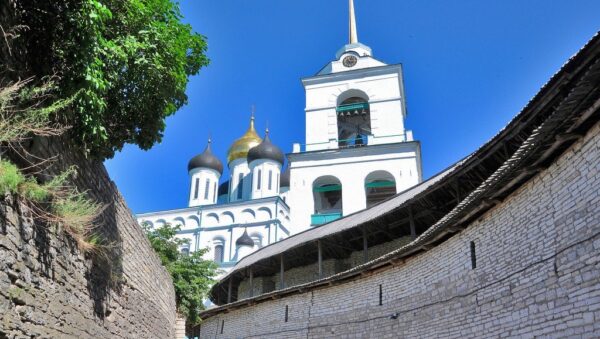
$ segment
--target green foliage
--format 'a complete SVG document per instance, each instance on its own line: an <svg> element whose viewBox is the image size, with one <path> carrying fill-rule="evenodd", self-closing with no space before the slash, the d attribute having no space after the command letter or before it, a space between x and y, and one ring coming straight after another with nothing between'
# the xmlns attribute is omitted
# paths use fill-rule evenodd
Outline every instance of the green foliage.
<svg viewBox="0 0 600 339"><path fill-rule="evenodd" d="M173 262L179 259L179 247L187 243L186 239L180 239L175 236L180 229L179 226L172 227L169 225L164 225L157 228L152 228L149 224L145 223L142 226L153 248L158 255L164 267L168 267Z"/></svg>
<svg viewBox="0 0 600 339"><path fill-rule="evenodd" d="M19 195L31 201L39 203L47 201L53 198L55 206L59 201L71 200L81 195L73 188L68 186L67 179L76 173L75 167L72 167L55 176L51 180L43 184L39 184L35 178L31 177L26 178L19 184L18 191ZM85 204L91 204L91 201L84 197Z"/></svg>
<svg viewBox="0 0 600 339"><path fill-rule="evenodd" d="M22 196L27 199L36 202L42 202L47 200L51 196L51 191L47 187L38 184L34 178L27 178L27 180L22 183L19 188L19 191Z"/></svg>
<svg viewBox="0 0 600 339"><path fill-rule="evenodd" d="M0 160L0 194L3 194L7 192L14 193L18 192L18 187L26 180L17 167L13 164L9 162L4 160Z"/></svg>
<svg viewBox="0 0 600 339"><path fill-rule="evenodd" d="M185 92L189 76L198 73L209 61L205 55L207 45L204 37L192 31L191 25L181 23L182 17L178 4L170 0L70 0L60 1L33 0L16 2L16 12L20 17L18 21L30 28L23 33L28 62L28 71L39 76L57 74L60 78L57 84L62 98L76 97L70 108L53 117L56 121L72 127L71 132L89 153L99 158L111 157L127 143L137 144L143 149L148 149L155 143L160 141L165 127L165 118L173 114L188 101Z"/></svg>
<svg viewBox="0 0 600 339"><path fill-rule="evenodd" d="M193 252L188 256L180 255L179 259L171 264L169 270L173 278L176 295L176 299L179 312L186 315L188 321L192 324L196 324L200 321L199 316L199 312L204 308L203 303L207 296L207 294L214 282L214 278L216 274L216 264L212 261L202 259L202 257L209 249L202 250Z"/></svg>
<svg viewBox="0 0 600 339"><path fill-rule="evenodd" d="M217 265L212 261L202 259L202 256L206 253L207 249L194 252L188 255L180 253L178 249L182 245L186 244L190 241L186 239L178 239L176 236L179 226L173 227L167 224L157 228L152 228L147 224L143 224L142 226L152 246L160 258L162 263L172 276L175 290L178 311L182 314L186 316L188 322L192 324L196 324L200 321L199 317L199 313L204 307L202 301L207 298L207 293L214 282L214 279L217 273Z"/></svg>

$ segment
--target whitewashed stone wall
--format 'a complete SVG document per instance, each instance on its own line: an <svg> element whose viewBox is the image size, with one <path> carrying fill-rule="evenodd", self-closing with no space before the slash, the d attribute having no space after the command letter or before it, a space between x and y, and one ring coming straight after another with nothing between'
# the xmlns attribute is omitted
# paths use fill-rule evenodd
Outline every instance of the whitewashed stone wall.
<svg viewBox="0 0 600 339"><path fill-rule="evenodd" d="M419 337L471 338L478 337L600 337L600 125L598 125L548 169L531 180L508 198L462 232L433 249L410 259L402 265L375 275L343 284L266 302L214 316L202 323L201 338L245 338L254 337L287 338L367 337L374 338ZM477 267L471 268L470 241L475 242ZM379 285L383 291L383 305L379 306ZM288 322L284 321L287 306Z"/></svg>

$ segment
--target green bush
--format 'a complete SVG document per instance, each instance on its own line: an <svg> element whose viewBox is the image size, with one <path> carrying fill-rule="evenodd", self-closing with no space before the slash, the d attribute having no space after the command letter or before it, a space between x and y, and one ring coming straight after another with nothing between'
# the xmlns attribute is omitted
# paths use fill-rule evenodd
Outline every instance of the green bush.
<svg viewBox="0 0 600 339"><path fill-rule="evenodd" d="M20 185L26 181L25 177L21 173L19 169L13 164L9 162L4 160L0 160L0 195L8 192L13 193L17 192Z"/></svg>
<svg viewBox="0 0 600 339"><path fill-rule="evenodd" d="M177 309L179 313L185 316L189 324L195 325L200 322L199 313L204 307L203 302L207 297L208 292L215 281L214 279L218 272L218 266L212 261L201 258L207 251L207 249L196 251L189 254L183 254L179 252L179 246L190 243L188 239L180 239L176 237L179 226L172 227L168 224L155 228L150 227L147 223L142 226L153 248L160 258L162 263L171 275L173 280L176 296Z"/></svg>
<svg viewBox="0 0 600 339"><path fill-rule="evenodd" d="M53 122L72 127L69 132L88 153L98 158L111 157L127 143L133 143L144 149L148 149L162 138L165 127L165 118L173 114L188 101L185 92L189 76L198 73L209 61L205 54L207 46L204 36L194 33L190 25L182 23L182 16L178 4L171 0L66 0L60 1L31 0L14 2L15 7L10 9L16 17L13 21L28 27L14 43L15 57L19 56L27 61L18 73L19 77L35 75L38 80L45 76L57 76L57 89L60 98L75 98L69 109L62 110L53 116Z"/></svg>

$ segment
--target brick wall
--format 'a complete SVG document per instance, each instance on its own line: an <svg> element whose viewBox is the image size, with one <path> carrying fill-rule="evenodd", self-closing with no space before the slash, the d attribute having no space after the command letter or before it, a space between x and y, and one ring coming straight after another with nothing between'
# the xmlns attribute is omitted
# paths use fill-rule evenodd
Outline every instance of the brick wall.
<svg viewBox="0 0 600 339"><path fill-rule="evenodd" d="M173 338L175 326L175 305L174 292L170 277L151 248L145 236L101 163L85 159L80 153L71 149L63 142L38 139L31 144L29 151L44 158L55 156L52 167L45 171L42 176L55 174L72 165L76 165L79 173L74 183L82 191L87 191L89 195L106 206L98 222L97 232L110 243L106 259L82 254L77 250L76 245L59 230L40 223L25 206L9 196L0 197L0 338L48 337L55 338Z"/></svg>
<svg viewBox="0 0 600 339"><path fill-rule="evenodd" d="M266 302L220 314L206 320L201 327L201 338L267 337L282 338L370 337L375 338L418 337L498 337L571 336L600 337L600 194L600 125L597 125L553 164L463 231L433 249L411 258L400 266L354 281ZM475 244L476 268L472 269L471 242ZM382 306L378 305L380 285L382 292ZM287 305L289 321L284 320Z"/></svg>

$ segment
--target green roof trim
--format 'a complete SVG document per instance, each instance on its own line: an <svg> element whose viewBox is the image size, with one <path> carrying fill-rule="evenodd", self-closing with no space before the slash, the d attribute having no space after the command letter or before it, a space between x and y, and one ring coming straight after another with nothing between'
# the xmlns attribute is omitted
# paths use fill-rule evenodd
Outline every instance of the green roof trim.
<svg viewBox="0 0 600 339"><path fill-rule="evenodd" d="M336 108L336 112L344 112L354 110L360 110L365 109L365 110L369 109L369 103L365 102L366 103L358 103L345 105L339 106Z"/></svg>
<svg viewBox="0 0 600 339"><path fill-rule="evenodd" d="M315 192L324 192L335 191L339 191L342 189L342 185L338 184L333 184L335 185L329 185L318 187L314 187L313 190Z"/></svg>
<svg viewBox="0 0 600 339"><path fill-rule="evenodd" d="M374 182L366 183L365 186L367 188L374 188L391 187L395 187L395 182L393 181L376 181Z"/></svg>

